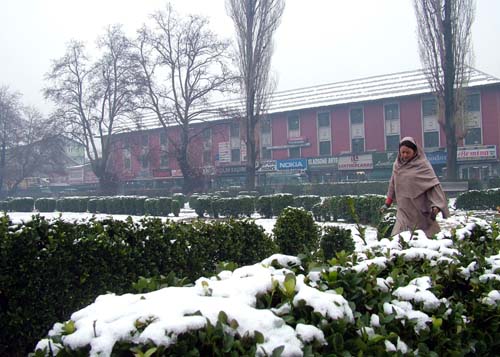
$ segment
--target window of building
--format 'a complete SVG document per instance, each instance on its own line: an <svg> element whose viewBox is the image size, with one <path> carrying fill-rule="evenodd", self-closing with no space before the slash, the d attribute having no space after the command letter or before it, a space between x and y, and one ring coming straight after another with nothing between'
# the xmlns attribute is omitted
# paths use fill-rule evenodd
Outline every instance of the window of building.
<svg viewBox="0 0 500 357"><path fill-rule="evenodd" d="M364 151L364 138L361 138L357 139L352 139L352 153L363 153Z"/></svg>
<svg viewBox="0 0 500 357"><path fill-rule="evenodd" d="M289 148L289 158L300 158L300 147L292 147L294 148Z"/></svg>
<svg viewBox="0 0 500 357"><path fill-rule="evenodd" d="M144 151L140 158L141 164L142 169L147 169L149 166L149 156L147 151Z"/></svg>
<svg viewBox="0 0 500 357"><path fill-rule="evenodd" d="M330 156L331 154L331 142L329 141L320 141L319 144L319 155L322 156Z"/></svg>
<svg viewBox="0 0 500 357"><path fill-rule="evenodd" d="M330 112L322 112L318 114L318 130L319 152L319 156L331 156L331 129Z"/></svg>
<svg viewBox="0 0 500 357"><path fill-rule="evenodd" d="M160 167L163 168L168 168L169 166L169 160L168 153L162 150L160 154Z"/></svg>
<svg viewBox="0 0 500 357"><path fill-rule="evenodd" d="M231 123L230 128L230 136L233 138L239 138L240 136L240 126L239 122L235 122L237 123Z"/></svg>
<svg viewBox="0 0 500 357"><path fill-rule="evenodd" d="M299 115L297 114L291 114L289 115L288 116L288 137L291 138L299 137L300 135L300 122Z"/></svg>
<svg viewBox="0 0 500 357"><path fill-rule="evenodd" d="M270 160L272 156L271 151L268 147L272 146L272 141L271 122L270 118L265 118L261 120L260 124L261 136L260 134L261 155L261 159L268 160Z"/></svg>
<svg viewBox="0 0 500 357"><path fill-rule="evenodd" d="M422 118L423 128L424 148L435 148L439 147L439 126L438 121L437 100L434 98L422 99Z"/></svg>
<svg viewBox="0 0 500 357"><path fill-rule="evenodd" d="M124 145L123 156L123 163L124 167L126 170L130 170L131 168L131 148L129 143L127 143Z"/></svg>
<svg viewBox="0 0 500 357"><path fill-rule="evenodd" d="M266 119L262 119L260 122L261 133L263 134L267 133L271 133L271 122L269 118L264 118Z"/></svg>
<svg viewBox="0 0 500 357"><path fill-rule="evenodd" d="M262 148L261 151L261 159L266 160L271 160L272 158L272 152L271 150L266 148Z"/></svg>
<svg viewBox="0 0 500 357"><path fill-rule="evenodd" d="M466 114L465 123L466 135L464 141L465 145L478 145L482 144L482 127L480 99L480 95L481 94L477 93L467 95L466 102Z"/></svg>
<svg viewBox="0 0 500 357"><path fill-rule="evenodd" d="M438 148L439 146L439 132L435 131L437 132L424 132L424 147L427 148Z"/></svg>
<svg viewBox="0 0 500 357"><path fill-rule="evenodd" d="M167 135L165 132L161 132L159 137L160 139L160 147L162 147L166 148L168 144L168 140Z"/></svg>
<svg viewBox="0 0 500 357"><path fill-rule="evenodd" d="M365 142L364 119L364 113L363 108L350 108L350 123L351 145L351 151L354 153L361 153L365 151L365 147L364 146Z"/></svg>
<svg viewBox="0 0 500 357"><path fill-rule="evenodd" d="M234 162L239 162L241 161L240 156L240 149L238 148L234 148L232 149L231 150L231 161Z"/></svg>
<svg viewBox="0 0 500 357"><path fill-rule="evenodd" d="M386 140L386 151L398 151L399 147L400 135L400 112L398 103L392 103L384 105L385 132Z"/></svg>

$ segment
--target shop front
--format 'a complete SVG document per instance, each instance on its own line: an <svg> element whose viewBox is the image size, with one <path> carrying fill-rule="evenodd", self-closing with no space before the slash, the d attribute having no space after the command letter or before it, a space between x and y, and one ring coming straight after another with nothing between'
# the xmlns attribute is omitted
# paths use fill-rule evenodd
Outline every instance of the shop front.
<svg viewBox="0 0 500 357"><path fill-rule="evenodd" d="M338 181L338 157L313 157L307 159L308 172L311 183L329 183Z"/></svg>
<svg viewBox="0 0 500 357"><path fill-rule="evenodd" d="M485 146L463 147L457 148L457 161L460 179L467 180L473 179L478 180L483 180L500 175L500 169L497 154L497 149L496 145L489 145Z"/></svg>
<svg viewBox="0 0 500 357"><path fill-rule="evenodd" d="M339 181L347 182L358 181L364 181L368 180L371 173L373 169L373 157L372 153L368 153L364 154L356 154L340 156L338 159L338 163Z"/></svg>

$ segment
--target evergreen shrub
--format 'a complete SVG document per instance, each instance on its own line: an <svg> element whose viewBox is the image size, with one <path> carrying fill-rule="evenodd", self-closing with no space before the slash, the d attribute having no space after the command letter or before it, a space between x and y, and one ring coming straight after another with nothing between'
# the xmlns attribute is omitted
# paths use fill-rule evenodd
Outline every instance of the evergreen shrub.
<svg viewBox="0 0 500 357"><path fill-rule="evenodd" d="M37 198L35 202L35 208L40 212L54 212L56 208L56 199L52 198Z"/></svg>
<svg viewBox="0 0 500 357"><path fill-rule="evenodd" d="M180 202L177 200L173 199L171 203L171 212L175 215L173 216L178 217L180 213Z"/></svg>
<svg viewBox="0 0 500 357"><path fill-rule="evenodd" d="M320 236L319 226L315 222L311 213L302 208L290 207L286 207L277 219L273 231L275 241L279 248L280 253L290 255L309 254L313 253L317 250Z"/></svg>
<svg viewBox="0 0 500 357"><path fill-rule="evenodd" d="M329 260L335 257L337 253L343 251L349 254L353 252L355 247L354 241L352 237L350 229L345 229L341 227L333 226L324 227L320 245L322 250L324 259Z"/></svg>
<svg viewBox="0 0 500 357"><path fill-rule="evenodd" d="M20 198L12 198L9 202L9 210L13 212L32 212L34 208L34 204L35 200L31 197L24 197Z"/></svg>

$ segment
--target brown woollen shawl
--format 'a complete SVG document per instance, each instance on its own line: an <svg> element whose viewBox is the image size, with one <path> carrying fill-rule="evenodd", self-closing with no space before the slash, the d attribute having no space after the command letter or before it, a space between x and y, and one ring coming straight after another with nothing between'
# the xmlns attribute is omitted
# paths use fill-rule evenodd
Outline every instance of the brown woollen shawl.
<svg viewBox="0 0 500 357"><path fill-rule="evenodd" d="M393 168L394 190L397 202L397 196L411 198L416 198L433 187L440 184L439 180L436 175L430 163L427 159L424 151L418 143L411 137L404 137L400 142L408 141L413 143L417 148L416 156L412 159L406 162L401 159L399 152L396 160L394 163ZM449 215L446 205L444 207L440 207L444 218Z"/></svg>

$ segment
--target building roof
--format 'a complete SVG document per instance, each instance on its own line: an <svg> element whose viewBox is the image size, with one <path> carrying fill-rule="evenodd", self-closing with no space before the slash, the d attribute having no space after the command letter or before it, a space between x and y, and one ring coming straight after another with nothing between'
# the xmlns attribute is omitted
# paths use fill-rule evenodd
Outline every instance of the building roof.
<svg viewBox="0 0 500 357"><path fill-rule="evenodd" d="M422 94L433 93L429 84L424 70L415 70L403 72L319 85L276 92L271 95L268 112L270 114L297 110L363 102ZM490 85L500 85L500 79L487 74L471 67L468 88ZM235 112L244 108L244 101L240 98L212 102L211 108L223 108L227 112ZM147 115L143 119L141 127L149 129L160 127L155 116ZM223 119L221 115L207 114L199 117L199 121Z"/></svg>

